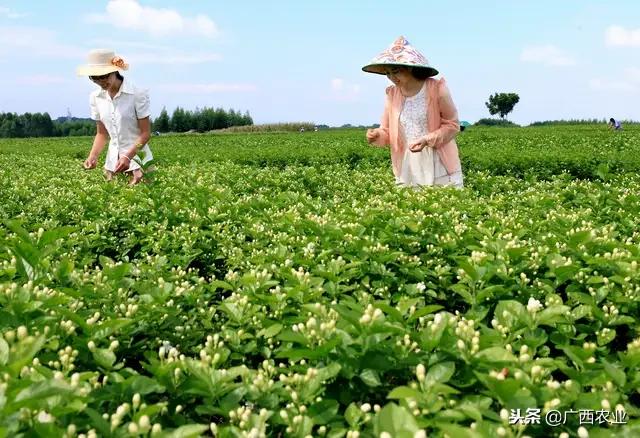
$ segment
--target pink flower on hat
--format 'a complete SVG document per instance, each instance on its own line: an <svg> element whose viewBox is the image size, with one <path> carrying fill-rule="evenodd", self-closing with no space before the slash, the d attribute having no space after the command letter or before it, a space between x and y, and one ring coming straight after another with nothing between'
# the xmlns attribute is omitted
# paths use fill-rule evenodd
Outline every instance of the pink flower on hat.
<svg viewBox="0 0 640 438"><path fill-rule="evenodd" d="M121 69L126 70L128 69L129 65L126 63L124 61L121 57L117 56L114 56L111 61L111 64Z"/></svg>

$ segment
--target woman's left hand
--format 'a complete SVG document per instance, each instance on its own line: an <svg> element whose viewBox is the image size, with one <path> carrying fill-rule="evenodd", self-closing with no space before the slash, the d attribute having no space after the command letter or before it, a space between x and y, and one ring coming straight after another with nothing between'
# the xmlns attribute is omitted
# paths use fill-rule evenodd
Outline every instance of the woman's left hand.
<svg viewBox="0 0 640 438"><path fill-rule="evenodd" d="M417 141L410 145L409 148L412 152L418 152L422 151L425 147L429 147L426 136L423 136Z"/></svg>
<svg viewBox="0 0 640 438"><path fill-rule="evenodd" d="M131 161L131 159L125 155L121 155L119 159L115 168L114 173L117 173L125 171L129 169Z"/></svg>

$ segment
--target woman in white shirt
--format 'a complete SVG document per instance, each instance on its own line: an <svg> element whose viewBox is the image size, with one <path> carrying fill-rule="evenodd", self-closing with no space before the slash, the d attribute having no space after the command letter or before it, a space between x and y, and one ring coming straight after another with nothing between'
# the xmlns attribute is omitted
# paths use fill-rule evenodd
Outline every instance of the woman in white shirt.
<svg viewBox="0 0 640 438"><path fill-rule="evenodd" d="M77 73L81 76L87 76L100 87L90 94L91 118L96 121L97 130L90 153L84 164L85 169L96 168L98 157L104 148L108 138L110 139L104 168L106 177L109 181L115 173L124 172L131 174L131 186L139 183L143 176L143 170L138 162L145 164L154 158L147 144L151 127L148 91L138 89L120 73L128 69L128 65L111 50L97 49L89 52L87 64L78 68Z"/></svg>

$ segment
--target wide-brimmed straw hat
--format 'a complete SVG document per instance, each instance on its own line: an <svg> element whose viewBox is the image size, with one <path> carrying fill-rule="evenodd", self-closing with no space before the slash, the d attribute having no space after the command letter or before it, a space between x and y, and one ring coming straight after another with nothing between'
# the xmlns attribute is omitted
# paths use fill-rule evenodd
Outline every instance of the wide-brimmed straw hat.
<svg viewBox="0 0 640 438"><path fill-rule="evenodd" d="M385 75L389 66L403 66L421 69L427 71L429 76L434 76L438 74L438 70L430 66L427 59L409 43L407 39L400 35L391 46L378 55L367 65L362 68L363 71L373 73Z"/></svg>
<svg viewBox="0 0 640 438"><path fill-rule="evenodd" d="M77 76L98 76L105 75L112 72L122 72L128 69L128 66L121 57L115 55L115 51L108 49L94 49L89 52L87 59L87 64L77 67Z"/></svg>

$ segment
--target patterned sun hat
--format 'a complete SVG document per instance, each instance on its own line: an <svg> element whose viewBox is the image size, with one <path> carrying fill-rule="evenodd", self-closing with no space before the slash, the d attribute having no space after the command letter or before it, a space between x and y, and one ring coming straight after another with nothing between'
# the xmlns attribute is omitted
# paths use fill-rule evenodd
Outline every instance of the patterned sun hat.
<svg viewBox="0 0 640 438"><path fill-rule="evenodd" d="M364 72L386 75L386 67L391 66L402 66L418 68L426 70L430 76L434 76L438 74L437 70L429 65L428 60L410 44L406 38L399 36L391 46L378 55L367 65L362 68Z"/></svg>

